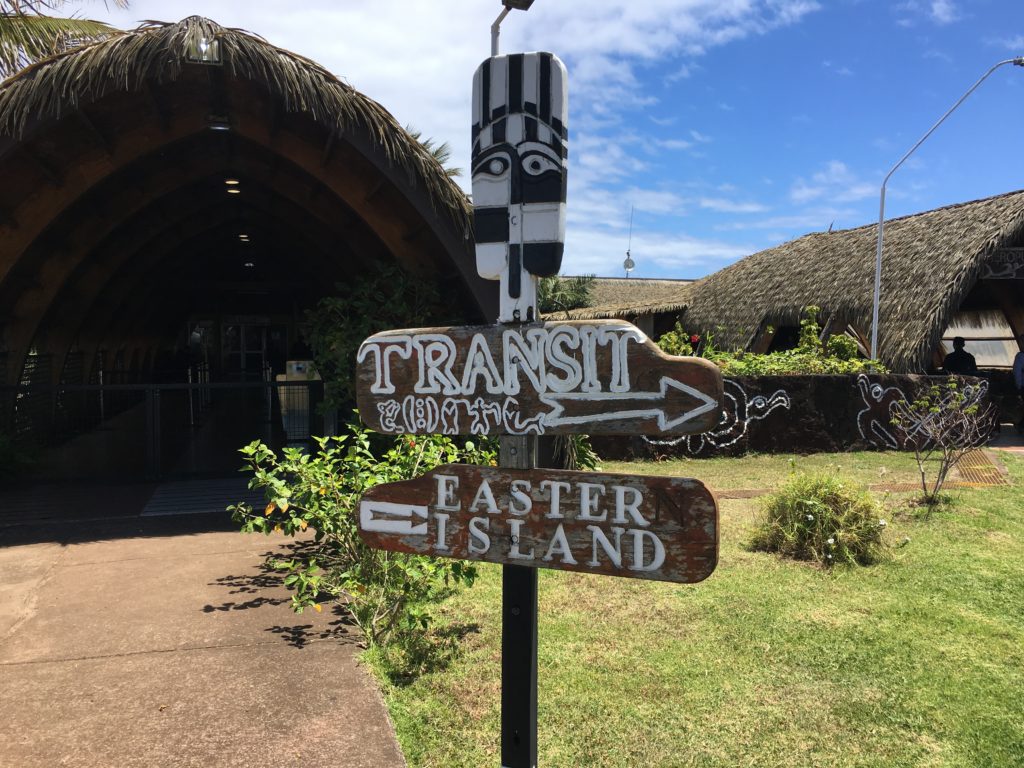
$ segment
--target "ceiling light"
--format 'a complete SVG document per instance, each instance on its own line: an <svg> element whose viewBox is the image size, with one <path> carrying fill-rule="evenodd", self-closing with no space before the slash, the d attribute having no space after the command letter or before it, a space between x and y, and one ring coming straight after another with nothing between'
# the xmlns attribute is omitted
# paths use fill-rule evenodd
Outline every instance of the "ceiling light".
<svg viewBox="0 0 1024 768"><path fill-rule="evenodd" d="M231 127L229 119L225 116L212 114L208 116L208 126L211 130L220 131L230 131Z"/></svg>
<svg viewBox="0 0 1024 768"><path fill-rule="evenodd" d="M245 262L243 266L246 268L254 268L255 264L252 262Z"/></svg>
<svg viewBox="0 0 1024 768"><path fill-rule="evenodd" d="M240 194L240 189L234 188L230 188L226 190L228 194Z"/></svg>
<svg viewBox="0 0 1024 768"><path fill-rule="evenodd" d="M222 64L219 42L217 39L209 39L205 37L201 37L191 42L186 49L186 59L192 62L218 65Z"/></svg>
<svg viewBox="0 0 1024 768"><path fill-rule="evenodd" d="M225 185L232 186L237 185L240 183L238 179L234 178L228 178L224 180Z"/></svg>

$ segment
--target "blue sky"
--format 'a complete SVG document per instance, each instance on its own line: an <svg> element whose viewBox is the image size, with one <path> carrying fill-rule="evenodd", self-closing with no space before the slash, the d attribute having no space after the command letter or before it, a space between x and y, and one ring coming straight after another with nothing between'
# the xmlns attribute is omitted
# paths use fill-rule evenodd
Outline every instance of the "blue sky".
<svg viewBox="0 0 1024 768"><path fill-rule="evenodd" d="M635 207L631 248L638 277L699 278L743 256L812 231L877 222L879 186L886 172L992 64L1024 53L1024 2L1012 0L538 0L528 13L514 11L502 25L502 52L549 49L565 60L570 76L570 177L564 274L622 275L631 206ZM316 60L428 136L451 143L457 166L468 167L471 77L477 65L489 52L489 26L501 9L500 0L309 0L291 5L261 0L135 0L126 12L95 4L77 7L80 13L130 29L142 18L175 21L194 13L260 34L273 43ZM1008 65L996 71L894 175L888 186L886 218L1023 188L1024 69Z"/></svg>

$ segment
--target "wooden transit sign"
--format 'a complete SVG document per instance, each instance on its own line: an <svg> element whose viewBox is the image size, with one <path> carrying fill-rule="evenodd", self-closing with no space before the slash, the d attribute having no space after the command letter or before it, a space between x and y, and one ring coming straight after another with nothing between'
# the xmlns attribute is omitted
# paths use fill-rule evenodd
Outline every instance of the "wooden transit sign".
<svg viewBox="0 0 1024 768"><path fill-rule="evenodd" d="M718 512L714 497L698 480L658 476L640 476L540 469L524 470L446 464L416 479L376 486L365 493L359 504L359 533L370 547L408 553L682 583L700 582L714 571L718 556Z"/></svg>
<svg viewBox="0 0 1024 768"><path fill-rule="evenodd" d="M710 431L720 420L723 380L718 367L702 358L668 356L634 325L618 320L433 328L384 331L364 340L357 354L357 398L361 419L374 430L392 434L547 434L680 435Z"/></svg>

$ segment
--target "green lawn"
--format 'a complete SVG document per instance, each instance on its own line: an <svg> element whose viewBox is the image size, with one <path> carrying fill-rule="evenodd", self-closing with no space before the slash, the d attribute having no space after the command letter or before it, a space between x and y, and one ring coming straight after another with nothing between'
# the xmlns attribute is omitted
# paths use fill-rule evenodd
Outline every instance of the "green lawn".
<svg viewBox="0 0 1024 768"><path fill-rule="evenodd" d="M880 766L1024 766L1024 459L1005 458L1014 487L958 491L959 504L924 520L897 513L887 529L891 556L879 566L830 573L742 548L758 500L721 501L721 559L717 571L702 584L676 585L547 571L540 571L539 766ZM385 694L406 756L412 766L498 766L500 671L500 569L484 565L479 583L444 603L440 625L467 632L451 665L398 688L385 682ZM791 469L786 456L638 465L604 464L605 470L653 473L668 470L699 477L711 488L776 486ZM842 473L866 483L889 482L912 467L905 455L848 454L796 459L800 469L839 467Z"/></svg>
<svg viewBox="0 0 1024 768"><path fill-rule="evenodd" d="M795 470L809 472L836 471L864 485L915 483L919 481L918 468L912 453L884 452L858 452L802 455L778 454L739 458L717 458L701 459L683 458L652 462L627 462L607 461L600 464L603 470L611 472L636 473L692 477L700 479L713 489L720 490L743 489L772 489L783 483L788 475Z"/></svg>

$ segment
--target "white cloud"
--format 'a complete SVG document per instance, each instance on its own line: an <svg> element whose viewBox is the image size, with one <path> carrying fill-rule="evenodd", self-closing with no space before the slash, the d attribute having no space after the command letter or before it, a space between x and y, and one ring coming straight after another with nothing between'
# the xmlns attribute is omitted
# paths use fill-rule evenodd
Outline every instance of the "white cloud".
<svg viewBox="0 0 1024 768"><path fill-rule="evenodd" d="M942 61L946 63L953 63L953 58L944 52L934 49L930 49L922 52L922 58L929 60L935 60Z"/></svg>
<svg viewBox="0 0 1024 768"><path fill-rule="evenodd" d="M830 61L827 60L822 63L823 68L833 72L838 75L843 76L852 76L854 73L848 66L839 66Z"/></svg>
<svg viewBox="0 0 1024 768"><path fill-rule="evenodd" d="M893 11L900 14L896 24L907 27L914 25L917 19L923 18L939 25L945 25L960 20L962 16L959 9L953 0L908 0L893 6Z"/></svg>
<svg viewBox="0 0 1024 768"><path fill-rule="evenodd" d="M757 213L767 210L766 206L753 202L740 202L722 198L701 198L699 202L699 206L704 209L725 213Z"/></svg>
<svg viewBox="0 0 1024 768"><path fill-rule="evenodd" d="M656 145L662 148L672 150L683 150L688 149L694 146L693 142L680 139L669 139L665 140L657 140Z"/></svg>
<svg viewBox="0 0 1024 768"><path fill-rule="evenodd" d="M933 0L931 4L931 17L937 24L949 24L961 18L958 11L952 0Z"/></svg>
<svg viewBox="0 0 1024 768"><path fill-rule="evenodd" d="M691 67L687 65L681 65L672 73L665 78L668 83L676 82L683 79L687 79L691 77L692 71Z"/></svg>
<svg viewBox="0 0 1024 768"><path fill-rule="evenodd" d="M801 177L794 182L790 190L791 201L798 204L804 204L825 197L834 202L852 202L868 198L877 193L878 187L860 179L841 161L831 160L822 169L814 173L809 180Z"/></svg>
<svg viewBox="0 0 1024 768"><path fill-rule="evenodd" d="M833 221L836 229L859 226L867 222L852 219L857 215L856 209L824 206L812 208L798 213L762 218L737 220L714 227L719 231L770 230L783 230L789 233L780 239L789 239L814 231L825 231ZM777 232L773 232L770 237L766 234L766 239L778 240Z"/></svg>
<svg viewBox="0 0 1024 768"><path fill-rule="evenodd" d="M994 44L1005 49L1013 52L1019 55L1022 50L1024 50L1024 35L1017 35L1013 37L1003 38L993 41Z"/></svg>
<svg viewBox="0 0 1024 768"><path fill-rule="evenodd" d="M737 245L713 239L705 239L676 234L642 232L635 223L631 245L624 229L612 234L600 227L576 227L566 242L566 252L563 264L563 274L623 275L622 263L628 246L636 264L635 277L656 275L678 278L692 278L701 277L760 248L750 245Z"/></svg>

